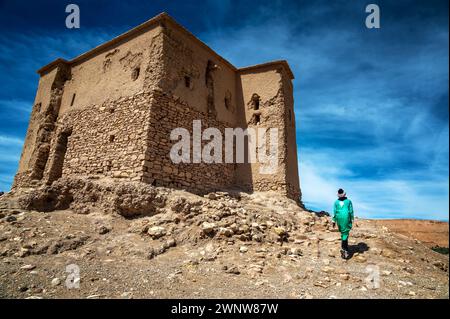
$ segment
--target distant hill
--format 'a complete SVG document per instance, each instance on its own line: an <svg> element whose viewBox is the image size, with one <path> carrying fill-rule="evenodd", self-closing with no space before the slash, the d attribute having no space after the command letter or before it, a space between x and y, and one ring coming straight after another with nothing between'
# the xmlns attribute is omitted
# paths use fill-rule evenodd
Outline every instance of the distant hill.
<svg viewBox="0 0 450 319"><path fill-rule="evenodd" d="M428 246L433 247L437 246L444 247L449 247L449 223L445 222L426 220L402 219L396 220L376 220L376 224L389 228L391 231L402 234L415 239L419 240Z"/></svg>

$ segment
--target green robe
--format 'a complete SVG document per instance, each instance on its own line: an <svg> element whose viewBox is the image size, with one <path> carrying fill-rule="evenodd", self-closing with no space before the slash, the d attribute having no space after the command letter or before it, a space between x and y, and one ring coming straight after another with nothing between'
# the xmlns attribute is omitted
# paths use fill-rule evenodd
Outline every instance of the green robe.
<svg viewBox="0 0 450 319"><path fill-rule="evenodd" d="M348 198L342 201L338 199L335 201L333 210L334 214L332 220L337 223L339 231L341 232L341 240L347 240L349 235L350 230L351 230L354 217L353 208L352 202Z"/></svg>

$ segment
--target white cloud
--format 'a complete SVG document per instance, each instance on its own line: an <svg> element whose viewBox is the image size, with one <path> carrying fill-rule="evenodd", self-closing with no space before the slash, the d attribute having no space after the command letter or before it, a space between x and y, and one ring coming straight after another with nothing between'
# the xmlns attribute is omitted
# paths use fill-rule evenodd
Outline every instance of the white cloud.
<svg viewBox="0 0 450 319"><path fill-rule="evenodd" d="M19 161L23 143L23 140L14 136L0 135L0 190L4 191L9 190Z"/></svg>
<svg viewBox="0 0 450 319"><path fill-rule="evenodd" d="M21 147L23 144L23 140L19 138L10 136L0 135L0 146L9 147Z"/></svg>
<svg viewBox="0 0 450 319"><path fill-rule="evenodd" d="M12 113L17 113L18 111L22 117L25 113L25 115L30 113L32 108L32 101L15 99L5 100L7 99L4 99L0 100L0 109L5 110L7 110Z"/></svg>
<svg viewBox="0 0 450 319"><path fill-rule="evenodd" d="M354 178L345 162L334 159L332 154L320 153L313 156L304 156L299 159L299 171L302 194L302 199L307 207L317 210L324 210L330 212L332 205L336 198L336 190L343 187L354 203L357 216L368 218L411 218L449 220L449 186L447 176L424 176L420 179L416 179L412 176L392 176L388 178L373 179L365 178Z"/></svg>

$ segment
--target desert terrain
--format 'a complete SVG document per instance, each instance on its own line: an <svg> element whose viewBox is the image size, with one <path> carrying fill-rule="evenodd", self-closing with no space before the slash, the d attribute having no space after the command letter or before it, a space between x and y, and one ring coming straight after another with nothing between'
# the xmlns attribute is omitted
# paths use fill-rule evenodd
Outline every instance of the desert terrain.
<svg viewBox="0 0 450 319"><path fill-rule="evenodd" d="M386 226L392 231L419 240L430 247L449 247L449 226L448 222L435 221L431 220L423 220L405 219L395 220L389 219L391 220L377 220L375 221L377 225Z"/></svg>
<svg viewBox="0 0 450 319"><path fill-rule="evenodd" d="M249 194L236 191L217 192L199 196L184 191L144 186L137 183L126 183L119 185L105 181L62 180L49 187L17 191L3 195L0 199L0 298L290 298L299 299L322 298L449 298L448 256L432 251L429 245L445 245L444 235L448 233L448 223L420 222L417 227L414 221L385 221L357 219L350 237L351 259L342 260L339 253L340 241L339 233L332 227L329 216L309 212L300 207L293 201L271 192Z"/></svg>

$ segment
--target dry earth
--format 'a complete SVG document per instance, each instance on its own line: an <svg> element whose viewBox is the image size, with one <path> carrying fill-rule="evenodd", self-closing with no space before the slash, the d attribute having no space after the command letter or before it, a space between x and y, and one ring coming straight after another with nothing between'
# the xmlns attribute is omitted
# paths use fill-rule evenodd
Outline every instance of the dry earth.
<svg viewBox="0 0 450 319"><path fill-rule="evenodd" d="M391 231L405 235L419 240L430 247L440 246L441 247L449 247L449 226L448 222L444 222L427 220L417 220L404 219L400 220L377 220L376 224L388 227Z"/></svg>
<svg viewBox="0 0 450 319"><path fill-rule="evenodd" d="M342 260L339 254L339 233L332 229L329 218L303 210L291 201L272 193L256 193L251 195L237 192L217 192L200 197L187 192L130 184L116 186L103 182L85 182L61 181L73 185L63 191L47 188L6 194L0 198L0 298L445 298L449 298L448 256L434 252L425 243L395 232L373 220L357 220L350 238L352 259ZM80 273L79 288L66 288L67 265L78 265ZM139 204L152 201L152 208L146 211ZM42 213L32 208L33 203L39 203ZM378 278L376 287L368 278Z"/></svg>

